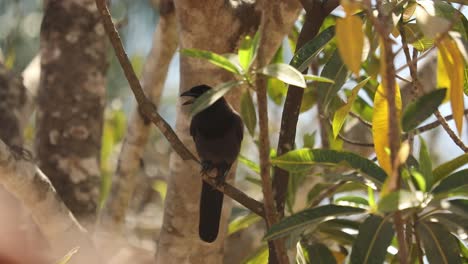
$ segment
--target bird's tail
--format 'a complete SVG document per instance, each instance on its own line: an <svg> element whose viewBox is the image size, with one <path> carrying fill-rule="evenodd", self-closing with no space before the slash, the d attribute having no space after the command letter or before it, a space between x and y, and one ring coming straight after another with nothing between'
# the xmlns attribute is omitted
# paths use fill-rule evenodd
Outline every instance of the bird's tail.
<svg viewBox="0 0 468 264"><path fill-rule="evenodd" d="M209 243L213 242L217 237L219 229L222 208L223 202L223 193L217 190L203 180L202 187L200 205L199 228L199 235L202 240Z"/></svg>

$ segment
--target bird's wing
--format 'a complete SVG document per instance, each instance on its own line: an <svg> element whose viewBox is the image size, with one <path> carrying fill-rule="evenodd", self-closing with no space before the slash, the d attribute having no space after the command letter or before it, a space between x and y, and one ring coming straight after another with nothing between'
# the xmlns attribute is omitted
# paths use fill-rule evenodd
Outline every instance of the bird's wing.
<svg viewBox="0 0 468 264"><path fill-rule="evenodd" d="M241 118L238 114L235 114L235 123L234 125L236 130L236 134L239 140L239 142L242 141L244 132L244 126L243 122Z"/></svg>

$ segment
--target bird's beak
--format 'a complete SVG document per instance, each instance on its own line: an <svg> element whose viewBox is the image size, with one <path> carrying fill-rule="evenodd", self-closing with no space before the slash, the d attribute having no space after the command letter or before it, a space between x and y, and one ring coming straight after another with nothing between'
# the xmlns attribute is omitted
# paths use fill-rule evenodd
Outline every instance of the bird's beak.
<svg viewBox="0 0 468 264"><path fill-rule="evenodd" d="M184 97L192 97L189 100L181 104L183 105L187 105L192 104L195 100L195 98L196 94L192 92L189 90L190 91L186 91L179 96Z"/></svg>
<svg viewBox="0 0 468 264"><path fill-rule="evenodd" d="M195 98L190 98L189 100L181 104L183 105L187 105L192 104L195 100Z"/></svg>

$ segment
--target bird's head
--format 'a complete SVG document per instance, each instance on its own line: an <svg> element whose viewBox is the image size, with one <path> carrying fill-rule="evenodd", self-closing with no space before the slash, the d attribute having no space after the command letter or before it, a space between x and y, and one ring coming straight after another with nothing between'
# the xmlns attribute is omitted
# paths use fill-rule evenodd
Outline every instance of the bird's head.
<svg viewBox="0 0 468 264"><path fill-rule="evenodd" d="M184 97L182 96L192 97L187 101L182 104L185 105L192 104L195 100L195 99L199 97L206 92L212 89L210 86L206 85L202 84L204 85L200 85L193 87L187 91L186 91L179 96Z"/></svg>

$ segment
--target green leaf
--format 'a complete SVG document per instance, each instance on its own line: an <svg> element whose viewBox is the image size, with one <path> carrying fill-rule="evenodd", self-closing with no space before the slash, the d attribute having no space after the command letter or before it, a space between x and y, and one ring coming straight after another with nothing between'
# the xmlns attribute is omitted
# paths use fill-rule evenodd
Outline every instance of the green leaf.
<svg viewBox="0 0 468 264"><path fill-rule="evenodd" d="M301 172L309 170L316 164L327 164L332 165L343 164L360 171L360 172L364 173L367 178L379 186L386 180L386 173L378 166L373 162L356 154L350 152L322 149L309 149L305 148L291 151L272 160L272 164L290 172Z"/></svg>
<svg viewBox="0 0 468 264"><path fill-rule="evenodd" d="M315 132L308 134L310 133L305 133L303 136L303 148L313 148L315 145L315 140L316 132L314 131Z"/></svg>
<svg viewBox="0 0 468 264"><path fill-rule="evenodd" d="M340 205L351 206L355 207L366 208L369 206L369 202L364 198L359 196L343 196L336 199L335 199L334 203Z"/></svg>
<svg viewBox="0 0 468 264"><path fill-rule="evenodd" d="M287 85L283 82L275 78L268 78L267 87L268 96L278 105L282 105L281 104L287 93ZM283 46L280 46L274 56L271 63L282 63L284 62L283 55Z"/></svg>
<svg viewBox="0 0 468 264"><path fill-rule="evenodd" d="M390 223L380 216L374 215L370 215L363 223L360 227L358 235L354 244L353 245L350 259L352 264L369 264L373 263L377 264L384 263L385 257L387 253L387 249L391 242L394 235L394 231L391 223Z"/></svg>
<svg viewBox="0 0 468 264"><path fill-rule="evenodd" d="M232 89L233 87L238 86L242 84L242 81L230 81L228 82L219 84L215 88L208 91L196 99L192 105L191 110L191 115L193 116L210 106Z"/></svg>
<svg viewBox="0 0 468 264"><path fill-rule="evenodd" d="M437 89L420 97L415 101L409 104L406 108L402 116L402 129L406 132L416 128L417 126L433 114L442 103L446 95L447 89Z"/></svg>
<svg viewBox="0 0 468 264"><path fill-rule="evenodd" d="M359 208L342 206L332 205L326 205L305 210L284 218L279 222L271 226L271 227L267 232L264 238L265 240L269 240L285 236L292 232L297 231L305 227L310 224L316 223L326 218L331 217L350 215L363 213L365 210Z"/></svg>
<svg viewBox="0 0 468 264"><path fill-rule="evenodd" d="M247 71L251 63L253 56L252 42L252 38L250 36L246 36L241 43L238 52L239 62L242 67L245 71Z"/></svg>
<svg viewBox="0 0 468 264"><path fill-rule="evenodd" d="M336 260L332 253L328 247L321 243L315 243L311 245L305 245L305 250L307 251L310 264L331 264L336 263Z"/></svg>
<svg viewBox="0 0 468 264"><path fill-rule="evenodd" d="M257 122L255 107L249 90L246 90L243 94L241 98L240 106L241 110L241 114L244 124L246 125L247 129L252 137L254 136Z"/></svg>
<svg viewBox="0 0 468 264"><path fill-rule="evenodd" d="M370 78L366 78L355 86L352 90L351 94L348 98L348 100L346 104L338 109L335 113L333 119L332 125L333 135L335 139L341 130L342 127L344 123L346 117L349 113L352 107L360 89L366 84L369 79Z"/></svg>
<svg viewBox="0 0 468 264"><path fill-rule="evenodd" d="M336 81L333 84L320 82L317 86L318 95L324 106L327 107L333 98L345 83L349 74L348 70L342 61L338 51L335 49L331 58L327 62L324 67L321 73L321 76Z"/></svg>
<svg viewBox="0 0 468 264"><path fill-rule="evenodd" d="M266 66L257 72L271 77L276 78L286 83L299 87L306 88L305 80L303 75L293 67L287 64L281 63L277 63L275 64L271 64Z"/></svg>
<svg viewBox="0 0 468 264"><path fill-rule="evenodd" d="M258 174L260 173L260 169L258 164L244 156L243 155L239 155L238 160L249 168L253 171L257 173Z"/></svg>
<svg viewBox="0 0 468 264"><path fill-rule="evenodd" d="M419 168L423 176L424 176L426 188L429 189L432 187L434 181L434 177L432 171L432 163L430 155L426 144L423 138L419 137L420 144L419 159L419 164L420 164Z"/></svg>
<svg viewBox="0 0 468 264"><path fill-rule="evenodd" d="M446 229L460 237L465 238L468 236L467 231L468 233L468 219L462 216L451 213L437 213L435 214L431 214L430 217L431 221L433 219L437 220L437 222L441 223Z"/></svg>
<svg viewBox="0 0 468 264"><path fill-rule="evenodd" d="M76 247L72 249L69 252L57 262L57 264L65 264L69 263L70 259L71 261L72 256L78 252L79 248L80 247Z"/></svg>
<svg viewBox="0 0 468 264"><path fill-rule="evenodd" d="M333 84L335 82L331 79L320 76L312 75L304 75L305 80L310 81L322 82L329 83Z"/></svg>
<svg viewBox="0 0 468 264"><path fill-rule="evenodd" d="M205 59L209 61L211 63L226 70L236 74L242 74L242 68L241 66L234 63L228 58L222 55L220 55L216 53L204 50L192 49L183 49L179 52L183 55L191 57Z"/></svg>
<svg viewBox="0 0 468 264"><path fill-rule="evenodd" d="M440 165L436 168L433 170L434 182L435 183L441 180L447 176L454 171L467 163L468 163L468 153L465 153L447 162Z"/></svg>
<svg viewBox="0 0 468 264"><path fill-rule="evenodd" d="M269 254L268 247L264 246L266 247L261 247L260 249L256 250L253 255L248 257L246 260L242 261L242 263L249 264L263 264L268 263Z"/></svg>
<svg viewBox="0 0 468 264"><path fill-rule="evenodd" d="M398 210L403 210L411 208L419 207L422 202L420 197L422 196L422 192L412 192L404 190L401 190L390 193L382 198L378 203L377 207L379 212L387 213L390 212L394 212Z"/></svg>
<svg viewBox="0 0 468 264"><path fill-rule="evenodd" d="M460 254L460 250L459 246L455 237L446 230L441 224L431 222L421 221L416 225L416 229L420 236L425 254L429 263L446 264L456 264L461 263Z"/></svg>
<svg viewBox="0 0 468 264"><path fill-rule="evenodd" d="M243 229L247 228L255 223L256 223L262 219L261 217L253 213L252 213L238 217L229 223L228 230L228 234L230 235Z"/></svg>
<svg viewBox="0 0 468 264"><path fill-rule="evenodd" d="M330 40L334 37L335 33L335 27L329 27L318 34L318 35L308 42L301 48L296 52L290 63L290 65L301 71L305 70L309 66L311 62L315 57Z"/></svg>
<svg viewBox="0 0 468 264"><path fill-rule="evenodd" d="M464 170L459 171L452 174L442 179L435 187L432 191L432 193L437 194L439 194L454 191L459 188L468 186L468 169L464 169Z"/></svg>

